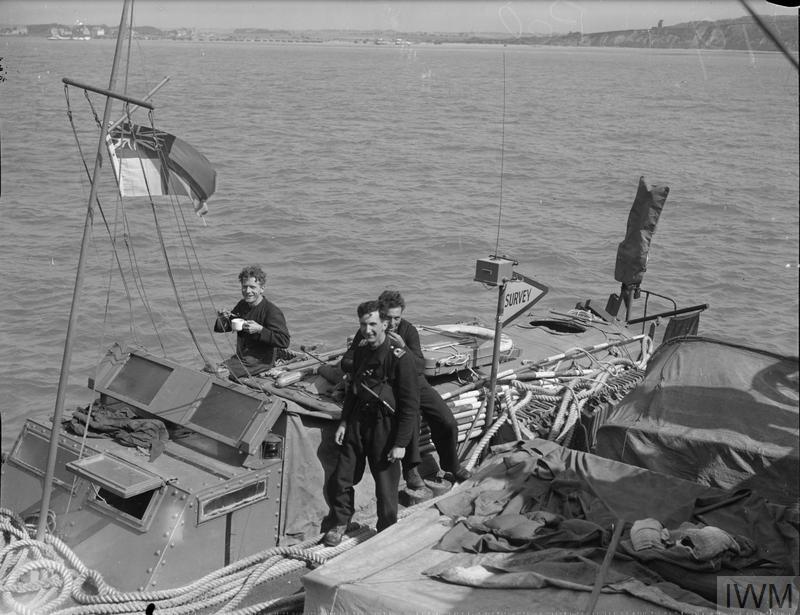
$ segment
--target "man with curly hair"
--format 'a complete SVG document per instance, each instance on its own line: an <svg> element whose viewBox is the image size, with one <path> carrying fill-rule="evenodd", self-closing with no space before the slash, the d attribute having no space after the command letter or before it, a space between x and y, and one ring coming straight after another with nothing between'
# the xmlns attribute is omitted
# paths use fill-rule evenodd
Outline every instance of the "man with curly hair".
<svg viewBox="0 0 800 615"><path fill-rule="evenodd" d="M225 310L219 311L214 327L214 332L227 332L233 330L231 320L237 318L244 321L237 332L236 353L222 364L229 369L230 377L234 380L259 374L271 368L275 361L277 349L289 347L290 336L283 312L264 296L267 275L259 265L249 265L242 270L238 277L241 287L242 298L231 311Z"/></svg>

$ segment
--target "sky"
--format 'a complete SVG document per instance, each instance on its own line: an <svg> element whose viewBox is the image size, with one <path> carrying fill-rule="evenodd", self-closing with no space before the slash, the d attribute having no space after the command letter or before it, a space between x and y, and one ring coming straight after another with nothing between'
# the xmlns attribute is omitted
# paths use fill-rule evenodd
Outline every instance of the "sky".
<svg viewBox="0 0 800 615"><path fill-rule="evenodd" d="M295 30L312 29L393 30L404 32L505 32L515 35L576 32L586 33L653 27L661 20L667 25L696 20L714 20L738 17L748 13L738 0L467 0L134 0L134 25L170 29L180 27L230 29L248 27ZM119 25L122 4L121 0L0 0L0 25L23 25L49 23L74 24L80 22L92 25ZM797 15L797 10L766 0L745 0L760 15Z"/></svg>

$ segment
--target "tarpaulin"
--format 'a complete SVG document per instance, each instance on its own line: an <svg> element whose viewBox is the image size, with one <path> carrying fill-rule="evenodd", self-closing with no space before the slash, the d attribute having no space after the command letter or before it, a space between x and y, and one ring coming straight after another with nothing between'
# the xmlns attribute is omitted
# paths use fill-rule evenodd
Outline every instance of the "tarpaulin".
<svg viewBox="0 0 800 615"><path fill-rule="evenodd" d="M628 540L630 520L655 517L668 528L680 528L685 522L714 526L733 535L746 537L758 551L745 568L749 574L796 575L797 522L752 493L734 494L566 448L547 441L535 440L497 447L473 477L433 505L405 519L304 577L306 613L515 612L583 612L606 546L611 522L627 519L623 539ZM714 574L680 567L657 569L647 557L616 554L595 610L599 612L696 612L713 610L716 575L726 573L720 561ZM444 539L466 517L479 522L500 544L524 549L477 553L441 549ZM509 533L515 514L533 522L518 536ZM556 541L550 529L556 530L568 521L573 523ZM546 542L536 545L536 535L541 528ZM593 534L575 530L592 526L598 531ZM686 580L694 581L696 587L686 587Z"/></svg>
<svg viewBox="0 0 800 615"><path fill-rule="evenodd" d="M727 490L750 489L779 504L796 504L798 500L800 456L800 417L798 413L798 359L705 338L685 338L670 341L659 348L650 359L643 382L606 415L599 418L594 452L601 456Z"/></svg>

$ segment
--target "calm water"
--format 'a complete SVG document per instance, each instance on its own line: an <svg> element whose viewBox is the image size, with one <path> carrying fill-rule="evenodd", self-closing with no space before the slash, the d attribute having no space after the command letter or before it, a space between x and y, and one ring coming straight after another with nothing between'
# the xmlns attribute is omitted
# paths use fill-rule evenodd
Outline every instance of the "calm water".
<svg viewBox="0 0 800 615"><path fill-rule="evenodd" d="M295 345L317 343L336 348L354 328L354 305L390 285L404 291L412 321L434 323L475 317L491 323L497 294L472 281L475 260L494 252L500 220L499 252L519 261L518 270L552 287L544 309L591 297L600 303L619 287L613 278L615 257L639 177L672 188L655 237L643 287L691 303L710 303L701 325L705 334L796 355L798 345L798 77L780 55L722 52L476 47L328 47L154 42L134 43L129 92L141 97L166 74L172 79L156 97L155 124L200 148L218 168L218 186L205 227L187 208L192 244L176 231L175 212L165 203L158 214L184 307L205 352L215 360L230 353L229 338L210 335L207 325L216 307L231 307L239 295L236 276L243 263L259 262L269 270L269 295L285 309ZM61 77L107 87L113 43L0 38L7 80L0 84L2 214L0 250L2 330L0 362L0 393L5 450L26 416L52 412L89 188L67 115ZM203 365L178 313L147 202L125 202L129 233L123 237L117 200L107 191L100 197L109 226L118 230L122 263L130 275L127 246L131 246L160 337L156 338L132 276L125 277L133 298L130 305L110 253L108 234L98 214L94 223L66 408L90 402L86 379L111 341L132 339L194 365ZM91 108L79 91L71 89L69 101L89 164L96 144ZM98 114L102 114L102 99L92 96Z"/></svg>

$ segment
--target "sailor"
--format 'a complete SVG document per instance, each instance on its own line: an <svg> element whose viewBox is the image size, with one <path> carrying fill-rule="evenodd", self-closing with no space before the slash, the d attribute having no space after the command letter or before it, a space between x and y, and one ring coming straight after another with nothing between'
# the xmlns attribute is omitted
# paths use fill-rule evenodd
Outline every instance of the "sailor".
<svg viewBox="0 0 800 615"><path fill-rule="evenodd" d="M231 311L219 310L214 327L215 332L237 331L236 353L223 363L233 380L258 374L271 368L276 358L277 349L287 348L291 340L283 312L264 296L266 281L266 275L260 266L252 265L243 268L238 277L241 287L242 298Z"/></svg>
<svg viewBox="0 0 800 615"><path fill-rule="evenodd" d="M439 394L428 381L424 374L425 361L418 332L415 326L403 317L406 305L402 294L395 290L383 290L378 299L386 313L389 323L387 334L396 345L407 350L414 357L417 370L420 393L420 412L430 429L431 439L438 454L440 467L445 473L445 477L452 482L462 482L470 477L470 473L465 469L460 468L457 451L458 433L458 425L450 409ZM417 466L422 462L419 447L419 424L415 428L415 436L411 441L402 462L403 474L407 487L414 490L423 489L425 485L420 475ZM352 350L363 338L357 333L350 348L341 361L341 367L347 373L352 372Z"/></svg>
<svg viewBox="0 0 800 615"><path fill-rule="evenodd" d="M337 464L328 484L329 513L325 525L330 528L324 536L324 542L328 547L340 544L354 511L354 486L360 482L368 461L375 484L378 532L397 522L398 489L401 472L400 462L412 437L419 409L419 390L415 363L412 356L387 336L388 320L379 302L374 300L361 303L357 309L362 341L355 346L352 357L353 371L347 385L340 423L335 433L335 441L340 447Z"/></svg>

